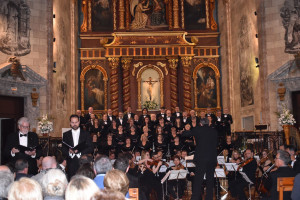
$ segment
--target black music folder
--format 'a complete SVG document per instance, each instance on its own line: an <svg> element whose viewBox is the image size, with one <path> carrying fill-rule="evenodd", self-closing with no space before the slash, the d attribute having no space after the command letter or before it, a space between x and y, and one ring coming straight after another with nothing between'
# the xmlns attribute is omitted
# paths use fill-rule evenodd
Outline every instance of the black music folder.
<svg viewBox="0 0 300 200"><path fill-rule="evenodd" d="M73 150L73 151L78 150L78 152L82 152L81 151L86 148L86 146L85 142L83 142L73 147L67 143L63 141L62 142L62 143Z"/></svg>

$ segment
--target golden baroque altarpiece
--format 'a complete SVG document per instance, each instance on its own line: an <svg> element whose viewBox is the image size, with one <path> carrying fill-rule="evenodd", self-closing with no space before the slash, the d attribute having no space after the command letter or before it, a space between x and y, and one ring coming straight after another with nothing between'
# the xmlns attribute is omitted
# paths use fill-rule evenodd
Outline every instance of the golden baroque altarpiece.
<svg viewBox="0 0 300 200"><path fill-rule="evenodd" d="M135 110L141 111L145 106L153 110L157 110L163 106L169 109L174 109L177 105L183 110L189 110L194 109L198 111L207 107L217 109L221 107L220 92L220 80L219 53L217 24L214 18L215 6L215 0L88 0L82 0L81 10L83 18L80 30L80 88L81 111L86 111L89 106L93 106L96 113L100 114L111 108L115 114L119 111L125 111L129 105Z"/></svg>

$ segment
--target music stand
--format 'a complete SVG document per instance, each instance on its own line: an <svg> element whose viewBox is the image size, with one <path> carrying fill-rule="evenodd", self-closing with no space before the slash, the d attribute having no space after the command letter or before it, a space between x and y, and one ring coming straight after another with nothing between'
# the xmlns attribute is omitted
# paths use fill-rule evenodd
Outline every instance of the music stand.
<svg viewBox="0 0 300 200"><path fill-rule="evenodd" d="M168 181L169 180L176 180L177 182L177 199L179 199L178 192L178 183L179 179L185 179L188 173L188 171L183 169L179 170L173 170L169 171L172 173L170 173Z"/></svg>
<svg viewBox="0 0 300 200"><path fill-rule="evenodd" d="M240 171L240 173L244 179L248 184L249 192L249 196L248 200L251 200L251 185L253 185L254 184L244 172Z"/></svg>
<svg viewBox="0 0 300 200"><path fill-rule="evenodd" d="M167 195L167 181L166 184L166 192L165 192L164 191L164 186L163 185L164 183L168 178L171 172L172 171L168 171L165 176L161 179L162 188L163 194L163 200L165 199L165 193L166 193Z"/></svg>
<svg viewBox="0 0 300 200"><path fill-rule="evenodd" d="M268 125L260 124L259 125L255 125L255 129L260 131L261 138L263 139L262 130L266 130L268 127ZM261 150L263 150L263 142L262 140L261 146ZM258 141L259 143L259 139L258 137Z"/></svg>

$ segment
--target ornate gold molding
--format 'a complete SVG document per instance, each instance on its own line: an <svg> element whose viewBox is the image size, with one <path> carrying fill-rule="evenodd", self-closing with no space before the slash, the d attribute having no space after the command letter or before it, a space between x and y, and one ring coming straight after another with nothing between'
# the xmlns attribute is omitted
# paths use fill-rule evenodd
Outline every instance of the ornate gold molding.
<svg viewBox="0 0 300 200"><path fill-rule="evenodd" d="M209 22L210 18L209 13L210 15L209 6L209 0L205 0L205 4L206 8L205 11L206 9L206 28L209 29L210 27L210 20Z"/></svg>
<svg viewBox="0 0 300 200"><path fill-rule="evenodd" d="M141 77L144 71L148 69L152 69L158 72L160 81L160 101L161 107L164 106L164 86L163 88L164 80L164 76L162 70L158 67L154 65L149 64L149 65L144 66L137 72L137 76L138 90L138 109L142 110L141 95Z"/></svg>
<svg viewBox="0 0 300 200"><path fill-rule="evenodd" d="M87 32L87 21L88 17L87 0L83 0L82 3L83 20L83 22L80 29L82 33L83 32Z"/></svg>
<svg viewBox="0 0 300 200"><path fill-rule="evenodd" d="M159 62L156 63L158 67L159 65L162 69L163 67L165 71L165 75L168 75L168 71L165 63Z"/></svg>
<svg viewBox="0 0 300 200"><path fill-rule="evenodd" d="M185 29L184 14L184 0L181 0L181 28L184 29Z"/></svg>
<svg viewBox="0 0 300 200"><path fill-rule="evenodd" d="M217 105L216 109L221 109L220 102L220 73L218 67L211 63L205 62L196 66L193 72L194 88L194 93L195 105L195 109L200 109L197 106L197 73L200 68L206 67L210 67L215 73L216 82L217 98Z"/></svg>
<svg viewBox="0 0 300 200"><path fill-rule="evenodd" d="M132 76L135 76L135 70L140 67L143 66L143 62L139 62L133 65L133 67L134 67L132 71Z"/></svg>
<svg viewBox="0 0 300 200"><path fill-rule="evenodd" d="M216 21L214 19L213 12L215 8L215 0L210 0L210 14L209 12L210 18L210 26L211 30L216 31L218 27Z"/></svg>
<svg viewBox="0 0 300 200"><path fill-rule="evenodd" d="M107 109L107 87L108 77L107 73L104 68L98 65L90 65L88 66L87 66L82 70L80 75L81 89L81 110L84 111L84 87L85 75L89 70L93 69L97 69L101 71L103 75L104 85L104 103L105 101L104 105L105 109L103 110L106 111Z"/></svg>

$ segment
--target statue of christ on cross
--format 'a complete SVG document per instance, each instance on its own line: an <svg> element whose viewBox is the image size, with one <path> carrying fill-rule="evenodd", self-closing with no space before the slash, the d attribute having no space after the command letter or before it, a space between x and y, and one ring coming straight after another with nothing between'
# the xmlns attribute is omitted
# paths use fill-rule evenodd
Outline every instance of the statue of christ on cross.
<svg viewBox="0 0 300 200"><path fill-rule="evenodd" d="M142 81L148 84L149 85L147 91L147 92L149 96L149 100L152 101L153 97L152 94L153 96L152 91L153 85L157 82L159 81L153 81L151 76L150 78L149 76L148 81Z"/></svg>

